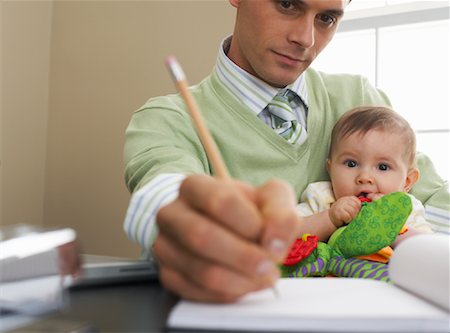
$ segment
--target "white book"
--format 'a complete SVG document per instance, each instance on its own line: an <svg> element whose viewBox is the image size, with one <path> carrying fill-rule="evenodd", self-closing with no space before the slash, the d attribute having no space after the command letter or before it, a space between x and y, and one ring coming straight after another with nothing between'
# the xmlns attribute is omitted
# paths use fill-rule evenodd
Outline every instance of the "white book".
<svg viewBox="0 0 450 333"><path fill-rule="evenodd" d="M171 311L167 323L167 327L201 330L230 330L267 332L450 332L450 315L449 310L450 288L449 237L445 235L425 235L413 237L405 241L396 249L389 265L389 273L393 284L380 281L346 278L304 278L280 279L276 285L279 295L275 296L272 290L266 290L249 294L233 304L213 304L193 302L182 300Z"/></svg>
<svg viewBox="0 0 450 333"><path fill-rule="evenodd" d="M0 240L0 282L7 282L58 274L58 247L76 240L76 232L70 228L60 229L36 232L32 232L20 236L5 240Z"/></svg>

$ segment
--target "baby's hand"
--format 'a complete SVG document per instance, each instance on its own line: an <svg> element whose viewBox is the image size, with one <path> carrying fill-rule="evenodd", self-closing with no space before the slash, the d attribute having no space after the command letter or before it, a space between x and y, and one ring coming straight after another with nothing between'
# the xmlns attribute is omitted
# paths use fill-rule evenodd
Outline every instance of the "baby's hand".
<svg viewBox="0 0 450 333"><path fill-rule="evenodd" d="M359 212L361 208L361 202L357 197L353 196L347 196L339 199L333 204L329 210L329 215L330 219L334 225L338 228L342 226L351 222L356 216Z"/></svg>

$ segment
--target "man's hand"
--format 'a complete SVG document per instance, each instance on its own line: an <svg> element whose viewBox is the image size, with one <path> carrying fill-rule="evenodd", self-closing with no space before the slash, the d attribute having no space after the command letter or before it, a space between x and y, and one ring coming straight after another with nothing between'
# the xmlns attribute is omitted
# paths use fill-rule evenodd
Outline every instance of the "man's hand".
<svg viewBox="0 0 450 333"><path fill-rule="evenodd" d="M181 297L194 300L216 302L231 302L249 292L270 287L279 276L278 263L282 262L291 243L295 238L298 226L295 195L288 185L279 181L272 181L259 188L255 188L237 181L223 181L207 176L189 176L181 185L179 196L175 201L160 210L157 217L159 233L153 247L153 252L159 264L161 282L165 287Z"/></svg>
<svg viewBox="0 0 450 333"><path fill-rule="evenodd" d="M345 196L347 197L342 197L337 200L331 207L328 212L330 219L334 225L338 228L342 226L351 222L356 216L359 212L361 208L361 202L357 197L353 196Z"/></svg>

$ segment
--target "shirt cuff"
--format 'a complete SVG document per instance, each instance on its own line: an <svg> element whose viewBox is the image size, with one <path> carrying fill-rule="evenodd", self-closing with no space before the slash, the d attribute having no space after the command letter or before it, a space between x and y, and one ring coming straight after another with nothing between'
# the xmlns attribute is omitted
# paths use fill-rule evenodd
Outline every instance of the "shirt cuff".
<svg viewBox="0 0 450 333"><path fill-rule="evenodd" d="M178 195L180 185L186 176L181 174L160 174L144 186L134 193L132 195L129 206L126 213L124 224L124 230L129 239L139 244L145 250L150 251L152 245L157 235L158 231L156 223L156 216L159 209L175 200Z"/></svg>

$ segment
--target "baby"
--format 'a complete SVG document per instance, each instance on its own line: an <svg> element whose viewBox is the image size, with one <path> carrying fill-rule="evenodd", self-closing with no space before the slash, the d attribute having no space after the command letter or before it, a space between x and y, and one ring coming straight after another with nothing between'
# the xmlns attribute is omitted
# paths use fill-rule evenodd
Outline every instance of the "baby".
<svg viewBox="0 0 450 333"><path fill-rule="evenodd" d="M409 192L419 178L419 171L416 165L416 147L415 134L406 120L389 108L368 106L354 108L343 115L336 124L332 132L330 149L327 161L327 169L332 182L320 182L310 184L303 194L298 209L299 213L303 216L301 232L317 235L319 240L326 241L334 231L352 221L360 211L362 202L376 200L387 194L394 192ZM403 239L417 234L433 232L430 225L425 219L424 206L410 194L413 209L405 224L409 231L397 237L392 246L394 247Z"/></svg>

